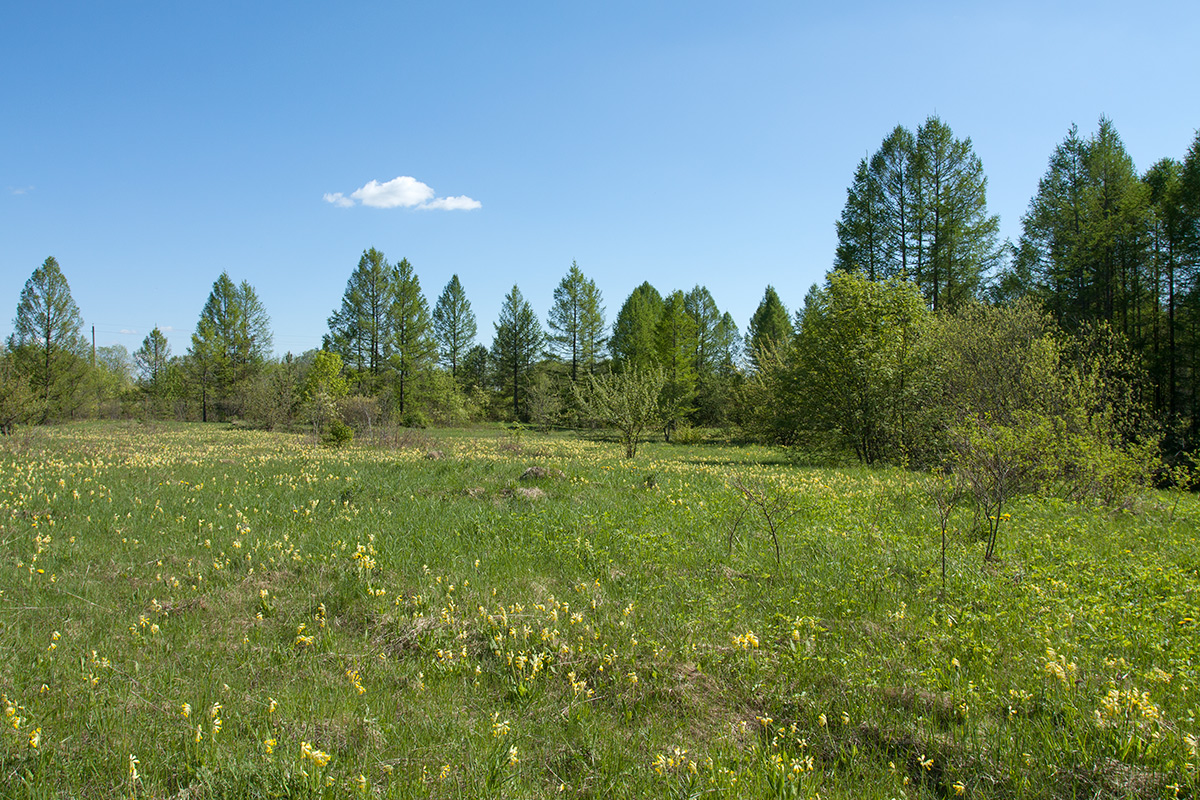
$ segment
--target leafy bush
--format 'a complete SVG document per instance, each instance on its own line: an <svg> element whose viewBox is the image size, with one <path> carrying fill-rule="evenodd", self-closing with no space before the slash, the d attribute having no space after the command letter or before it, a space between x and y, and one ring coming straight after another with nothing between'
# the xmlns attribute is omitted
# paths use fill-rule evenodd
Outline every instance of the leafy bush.
<svg viewBox="0 0 1200 800"><path fill-rule="evenodd" d="M672 442L676 444L685 445L691 445L700 443L706 440L706 435L702 428L683 423L676 427L672 434Z"/></svg>
<svg viewBox="0 0 1200 800"><path fill-rule="evenodd" d="M423 429L428 428L430 424L430 420L426 414L419 410L408 410L401 416L400 423L404 428Z"/></svg>
<svg viewBox="0 0 1200 800"><path fill-rule="evenodd" d="M354 435L354 430L339 419L334 419L327 426L322 437L322 442L327 445L334 447L339 447L347 445L353 441Z"/></svg>
<svg viewBox="0 0 1200 800"><path fill-rule="evenodd" d="M360 395L354 395L340 399L339 405L340 416L342 421L359 431L370 430L378 423L382 414L378 398Z"/></svg>

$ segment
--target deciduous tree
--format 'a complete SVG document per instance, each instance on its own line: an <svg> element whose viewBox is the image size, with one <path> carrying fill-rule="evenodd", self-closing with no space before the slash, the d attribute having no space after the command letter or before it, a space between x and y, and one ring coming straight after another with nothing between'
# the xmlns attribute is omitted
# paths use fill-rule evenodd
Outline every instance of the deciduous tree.
<svg viewBox="0 0 1200 800"><path fill-rule="evenodd" d="M73 413L80 405L79 388L86 367L84 356L86 345L81 335L83 323L67 282L55 258L49 257L31 274L22 291L8 344L20 372L28 380L40 403L41 421Z"/></svg>
<svg viewBox="0 0 1200 800"><path fill-rule="evenodd" d="M167 367L171 357L169 342L161 330L156 326L144 339L141 346L133 353L133 359L143 386L153 397L160 394Z"/></svg>
<svg viewBox="0 0 1200 800"><path fill-rule="evenodd" d="M467 353L472 348L477 332L476 318L457 274L454 274L437 300L432 317L433 335L438 344L440 357L443 364L449 367L452 377L457 379L459 367Z"/></svg>
<svg viewBox="0 0 1200 800"><path fill-rule="evenodd" d="M594 281L586 277L574 261L567 274L560 282L554 293L554 302L548 318L549 342L552 351L560 360L569 365L569 372L572 383L577 381L581 372L590 373L594 368L604 341L603 332L605 325L602 297Z"/></svg>
<svg viewBox="0 0 1200 800"><path fill-rule="evenodd" d="M619 371L633 368L645 370L658 366L656 333L663 306L662 297L653 286L646 282L636 288L629 296L620 310L614 323L610 347L615 369Z"/></svg>
<svg viewBox="0 0 1200 800"><path fill-rule="evenodd" d="M412 400L418 383L432 367L436 356L436 345L433 340L428 305L421 291L419 281L412 266L405 258L392 271L392 302L388 316L388 332L395 386L395 397L398 412L402 415L412 409Z"/></svg>
<svg viewBox="0 0 1200 800"><path fill-rule="evenodd" d="M224 271L215 283L201 314L189 353L194 375L200 383L203 420L207 420L210 399L219 403L221 415L240 412L240 395L247 387L247 381L255 375L270 354L272 342L269 316L253 288L246 280L237 286Z"/></svg>
<svg viewBox="0 0 1200 800"><path fill-rule="evenodd" d="M512 398L512 411L514 419L521 419L523 414L522 399L532 370L540 354L544 341L544 333L531 306L523 297L516 284L505 298L498 319L494 324L495 332L490 359L495 366L497 382L502 392Z"/></svg>
<svg viewBox="0 0 1200 800"><path fill-rule="evenodd" d="M388 317L394 301L393 272L383 253L372 247L364 252L347 283L340 308L328 320L330 333L325 337L324 349L340 354L347 368L354 372L363 389L370 391L378 389L381 375L388 367L388 361L391 354Z"/></svg>
<svg viewBox="0 0 1200 800"><path fill-rule="evenodd" d="M787 310L773 286L768 285L763 298L750 321L746 337L746 349L751 363L757 367L759 354L767 348L777 351L785 347L790 343L793 333Z"/></svg>

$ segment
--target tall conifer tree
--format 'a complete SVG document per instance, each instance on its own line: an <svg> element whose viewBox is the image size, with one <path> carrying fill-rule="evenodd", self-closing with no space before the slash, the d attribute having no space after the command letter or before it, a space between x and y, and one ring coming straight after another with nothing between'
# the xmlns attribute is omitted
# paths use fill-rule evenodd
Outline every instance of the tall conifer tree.
<svg viewBox="0 0 1200 800"><path fill-rule="evenodd" d="M474 343L477 332L476 318L457 274L454 274L437 300L432 316L433 334L438 344L441 361L450 368L452 377L458 378L458 369L463 359Z"/></svg>
<svg viewBox="0 0 1200 800"><path fill-rule="evenodd" d="M19 371L29 382L40 403L41 421L45 422L54 417L73 413L79 405L78 390L86 365L83 359L86 347L81 334L83 322L66 279L54 257L49 257L30 276L21 293L8 345Z"/></svg>
<svg viewBox="0 0 1200 800"><path fill-rule="evenodd" d="M432 330L428 304L421 291L419 281L411 264L403 258L393 269L390 281L392 286L392 301L387 318L388 345L391 351L392 372L395 383L395 397L398 413L403 414L412 408L412 401L418 383L432 366L436 355L436 346L431 336Z"/></svg>
<svg viewBox="0 0 1200 800"><path fill-rule="evenodd" d="M644 282L631 293L620 310L614 323L610 346L615 368L619 371L627 369L648 370L658 365L656 332L663 308L663 299L657 290L648 282Z"/></svg>
<svg viewBox="0 0 1200 800"><path fill-rule="evenodd" d="M527 390L530 376L545 341L543 330L531 306L523 297L516 284L505 298L498 319L494 324L495 332L491 354L491 358L496 370L497 383L503 393L511 396L514 419L522 419L522 400Z"/></svg>
<svg viewBox="0 0 1200 800"><path fill-rule="evenodd" d="M572 382L578 381L580 373L592 373L604 340L603 333L605 322L601 295L594 281L586 277L574 261L567 274L560 282L554 293L554 302L548 318L550 348L560 360L569 365Z"/></svg>

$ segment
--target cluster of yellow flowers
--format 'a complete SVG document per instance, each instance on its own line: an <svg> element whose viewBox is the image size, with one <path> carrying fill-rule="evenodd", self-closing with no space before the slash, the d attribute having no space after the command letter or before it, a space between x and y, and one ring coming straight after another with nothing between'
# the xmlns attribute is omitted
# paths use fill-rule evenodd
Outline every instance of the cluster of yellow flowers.
<svg viewBox="0 0 1200 800"><path fill-rule="evenodd" d="M751 630L747 630L744 634L732 636L732 642L733 646L742 650L747 651L758 649L760 645L759 637Z"/></svg>
<svg viewBox="0 0 1200 800"><path fill-rule="evenodd" d="M301 648L312 646L315 640L314 635L304 633L307 627L306 623L300 623L297 628L297 632L294 644L296 647Z"/></svg>
<svg viewBox="0 0 1200 800"><path fill-rule="evenodd" d="M324 768L330 761L331 755L321 750L312 748L310 744L306 741L301 741L301 758L310 761L318 768Z"/></svg>
<svg viewBox="0 0 1200 800"><path fill-rule="evenodd" d="M670 752L657 754L651 766L658 775L663 776L681 769L686 769L686 771L694 775L698 773L698 764L693 760L685 758L688 752L686 749L675 746Z"/></svg>
<svg viewBox="0 0 1200 800"><path fill-rule="evenodd" d="M27 718L23 716L24 708L8 698L7 694L0 694L0 701L4 706L5 720L16 736L21 737L20 728L27 722ZM41 727L27 733L27 743L30 748L36 749L41 741Z"/></svg>
<svg viewBox="0 0 1200 800"><path fill-rule="evenodd" d="M1127 690L1114 687L1110 688L1093 714L1098 727L1105 728L1131 722L1138 723L1153 723L1159 721L1161 716L1159 708L1151 699L1148 691L1139 692L1136 687Z"/></svg>
<svg viewBox="0 0 1200 800"><path fill-rule="evenodd" d="M1068 662L1065 655L1060 655L1052 648L1048 648L1046 652L1047 661L1044 667L1044 672L1068 687L1073 686L1078 670L1077 665L1073 662Z"/></svg>

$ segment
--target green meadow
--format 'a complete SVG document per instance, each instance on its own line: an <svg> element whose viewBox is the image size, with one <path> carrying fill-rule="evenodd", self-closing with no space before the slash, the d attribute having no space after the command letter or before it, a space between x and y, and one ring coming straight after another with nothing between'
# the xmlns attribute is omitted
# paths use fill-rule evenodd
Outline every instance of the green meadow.
<svg viewBox="0 0 1200 800"><path fill-rule="evenodd" d="M948 516L943 585L941 522L928 477L896 469L814 467L793 450L715 444L648 445L630 462L615 441L487 428L363 437L347 448L324 448L307 436L188 424L112 423L20 430L0 443L0 796L42 798L341 798L546 797L1099 798L1196 796L1200 686L1200 504L1194 494L1152 492L1120 510L1033 497L1016 500L999 526L997 561L983 561L985 524L965 505Z"/></svg>

